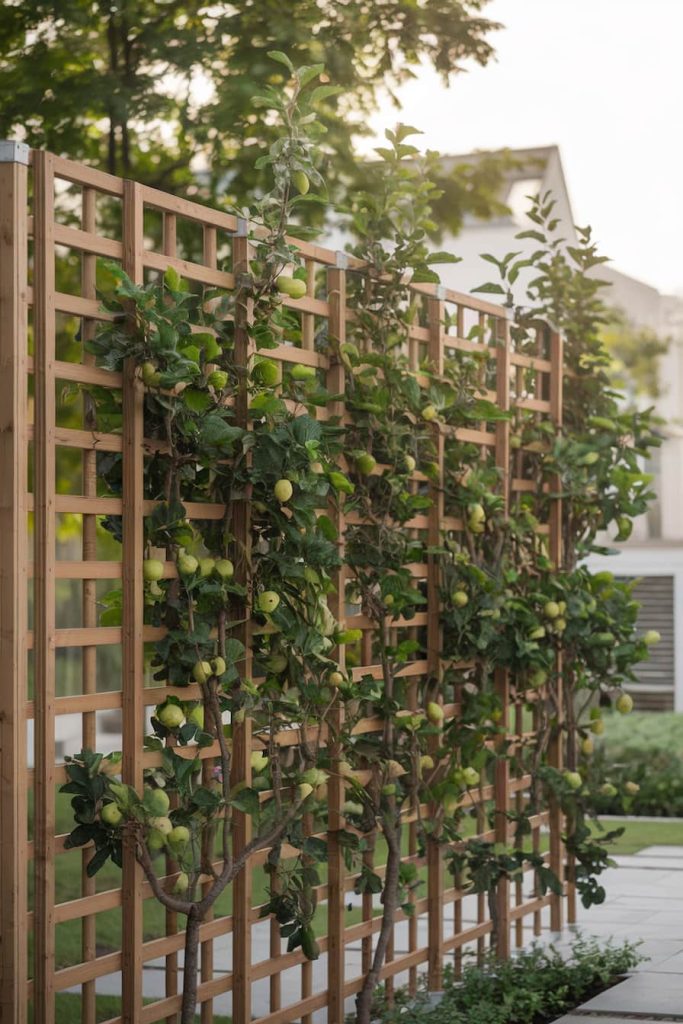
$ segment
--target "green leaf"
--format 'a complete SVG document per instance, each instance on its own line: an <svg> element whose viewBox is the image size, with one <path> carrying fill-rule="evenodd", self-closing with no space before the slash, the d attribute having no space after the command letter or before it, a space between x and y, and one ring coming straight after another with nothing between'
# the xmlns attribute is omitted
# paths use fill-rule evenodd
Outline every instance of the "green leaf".
<svg viewBox="0 0 683 1024"><path fill-rule="evenodd" d="M272 50L267 52L267 56L273 60L284 65L292 73L294 73L294 66L288 56L283 51Z"/></svg>

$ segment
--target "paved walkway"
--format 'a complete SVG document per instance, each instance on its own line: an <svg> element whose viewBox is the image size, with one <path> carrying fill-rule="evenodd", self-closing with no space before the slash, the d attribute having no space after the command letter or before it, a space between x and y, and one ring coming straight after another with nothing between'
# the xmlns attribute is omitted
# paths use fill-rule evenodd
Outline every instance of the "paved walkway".
<svg viewBox="0 0 683 1024"><path fill-rule="evenodd" d="M639 966L631 977L561 1019L557 1024L648 1024L677 1021L683 1024L683 847L652 846L635 855L614 857L620 867L607 870L604 876L607 898L604 905L586 910L580 906L578 925L557 935L545 931L540 941L554 944L560 950L569 948L575 931L605 939L611 936L617 941L642 939L641 953L651 958ZM164 994L164 961L147 964L143 978L144 996L159 998ZM252 963L269 960L269 922L255 922L252 933ZM281 974L282 1004L286 1005L301 998L301 971L297 967ZM227 973L232 959L232 934L216 939L215 948L217 974ZM269 988L267 979L263 979L253 987L253 1011L256 1016L268 1013ZM328 957L324 954L312 966L314 992L326 986ZM97 981L97 993L120 994L121 976L117 972ZM360 973L360 944L347 948L347 977L354 977ZM476 922L476 897L467 897L462 905L465 922ZM396 953L407 951L407 923L396 929ZM227 994L214 1000L216 1013L230 1014L232 998ZM420 944L427 944L426 921L420 920L418 930ZM453 934L452 908L447 908L445 934ZM326 1014L320 1011L313 1015L314 1024L324 1024ZM529 944L534 941L531 928L525 925L524 934ZM353 999L348 1000L347 1011L353 1012ZM398 984L408 980L399 975Z"/></svg>
<svg viewBox="0 0 683 1024"><path fill-rule="evenodd" d="M639 950L650 959L638 966L629 978L585 1003L574 1012L561 1018L556 1024L663 1024L667 1022L683 1022L683 847L651 846L632 856L614 857L620 867L606 872L605 881L608 897L604 905L586 910L580 908L577 929L584 934L603 938L612 937L618 942L643 940ZM565 932L556 944L560 949L569 944L570 937Z"/></svg>

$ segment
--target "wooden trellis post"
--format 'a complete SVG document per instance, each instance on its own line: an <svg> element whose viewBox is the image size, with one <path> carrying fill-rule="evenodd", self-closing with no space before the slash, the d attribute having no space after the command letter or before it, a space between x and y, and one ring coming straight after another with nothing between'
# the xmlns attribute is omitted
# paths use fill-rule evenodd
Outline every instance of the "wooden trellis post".
<svg viewBox="0 0 683 1024"><path fill-rule="evenodd" d="M2 940L0 944L0 1018L4 1024L24 1024L27 1018L26 981L28 975L26 929L27 889L27 773L26 736L28 592L27 477L28 425L27 379L28 282L27 273L27 188L29 148L20 143L0 142L0 467L0 672L0 904L2 908Z"/></svg>

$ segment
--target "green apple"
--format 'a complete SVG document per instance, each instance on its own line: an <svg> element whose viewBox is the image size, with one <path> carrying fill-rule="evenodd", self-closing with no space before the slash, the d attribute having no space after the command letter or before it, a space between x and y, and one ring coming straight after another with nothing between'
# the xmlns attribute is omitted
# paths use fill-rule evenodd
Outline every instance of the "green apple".
<svg viewBox="0 0 683 1024"><path fill-rule="evenodd" d="M196 704L187 714L187 722L196 726L202 731L204 727L205 715L205 710L203 704Z"/></svg>
<svg viewBox="0 0 683 1024"><path fill-rule="evenodd" d="M166 844L166 838L164 834L157 829L151 829L147 837L147 846L150 851L157 851L163 849Z"/></svg>
<svg viewBox="0 0 683 1024"><path fill-rule="evenodd" d="M328 778L328 774L324 770L316 768L309 768L302 774L301 778L303 782L307 782L315 788L325 784Z"/></svg>
<svg viewBox="0 0 683 1024"><path fill-rule="evenodd" d="M384 599L384 603L386 607L392 607L395 602L395 596L389 592Z"/></svg>
<svg viewBox="0 0 683 1024"><path fill-rule="evenodd" d="M640 785L632 781L626 781L624 784L624 792L630 796L634 796L638 793L640 789Z"/></svg>
<svg viewBox="0 0 683 1024"><path fill-rule="evenodd" d="M445 715L443 708L437 702L428 702L426 709L426 713L430 722L435 725L439 725L443 722Z"/></svg>
<svg viewBox="0 0 683 1024"><path fill-rule="evenodd" d="M563 776L565 781L572 790L579 790L583 784L583 780L580 774L574 771L564 771Z"/></svg>
<svg viewBox="0 0 683 1024"><path fill-rule="evenodd" d="M480 779L480 775L478 771L471 767L465 767L462 771L463 780L466 786L473 787L479 784Z"/></svg>
<svg viewBox="0 0 683 1024"><path fill-rule="evenodd" d="M233 562L229 559L224 558L216 560L214 568L215 570L221 578L226 579L232 578L234 574L234 567Z"/></svg>
<svg viewBox="0 0 683 1024"><path fill-rule="evenodd" d="M589 737L585 737L581 743L581 751L585 756L589 756L593 754L594 750L594 744L593 740Z"/></svg>
<svg viewBox="0 0 683 1024"><path fill-rule="evenodd" d="M405 470L410 473L414 471L416 467L416 461L414 457L410 454L406 454L403 458L403 466Z"/></svg>
<svg viewBox="0 0 683 1024"><path fill-rule="evenodd" d="M310 182L306 173L301 170L295 170L292 174L292 182L300 195L305 195L308 193L310 186Z"/></svg>
<svg viewBox="0 0 683 1024"><path fill-rule="evenodd" d="M192 672L192 676L195 681L200 684L204 684L208 681L212 674L212 670L210 662L206 661L197 661L193 667Z"/></svg>
<svg viewBox="0 0 683 1024"><path fill-rule="evenodd" d="M342 673L338 671L332 671L328 677L328 681L332 686L337 687L341 686L344 682L344 677Z"/></svg>
<svg viewBox="0 0 683 1024"><path fill-rule="evenodd" d="M212 660L211 665L212 672L215 676L220 677L226 672L227 668L225 660L222 656L218 656Z"/></svg>
<svg viewBox="0 0 683 1024"><path fill-rule="evenodd" d="M184 722L185 718L183 710L179 705L173 703L157 706L155 715L159 722L168 729L176 729Z"/></svg>
<svg viewBox="0 0 683 1024"><path fill-rule="evenodd" d="M553 622L553 626L554 630L557 634L561 634L565 631L567 624L566 620L562 617L557 617Z"/></svg>
<svg viewBox="0 0 683 1024"><path fill-rule="evenodd" d="M165 790L158 788L146 790L145 798L145 804L150 813L155 817L167 815L170 807L170 800Z"/></svg>
<svg viewBox="0 0 683 1024"><path fill-rule="evenodd" d="M655 645L660 642L661 638L661 634L656 630L649 630L643 635L642 639L647 646L651 646Z"/></svg>
<svg viewBox="0 0 683 1024"><path fill-rule="evenodd" d="M281 377L281 372L279 364L269 359L259 359L254 365L251 372L252 379L257 383L263 386L272 387L280 383Z"/></svg>
<svg viewBox="0 0 683 1024"><path fill-rule="evenodd" d="M421 414L423 419L428 422L433 421L437 417L438 413L436 408L433 404L429 404L422 408Z"/></svg>
<svg viewBox="0 0 683 1024"><path fill-rule="evenodd" d="M161 560L152 558L144 560L143 564L143 577L146 582L154 582L159 580L163 577L164 571L164 564Z"/></svg>
<svg viewBox="0 0 683 1024"><path fill-rule="evenodd" d="M548 674L544 669L538 668L529 677L529 683L532 688L540 688L547 682Z"/></svg>
<svg viewBox="0 0 683 1024"><path fill-rule="evenodd" d="M208 375L207 382L208 384L218 391L222 391L226 388L228 381L228 372L221 370L214 370Z"/></svg>
<svg viewBox="0 0 683 1024"><path fill-rule="evenodd" d="M286 655L282 653L274 653L265 661L269 671L277 675L285 671L288 666L288 660Z"/></svg>
<svg viewBox="0 0 683 1024"><path fill-rule="evenodd" d="M284 294L293 299L300 299L305 296L307 289L306 281L284 274L280 274L275 284L279 293Z"/></svg>
<svg viewBox="0 0 683 1024"><path fill-rule="evenodd" d="M560 608L557 602L550 600L545 603L543 610L545 617L552 620L557 618L560 614Z"/></svg>
<svg viewBox="0 0 683 1024"><path fill-rule="evenodd" d="M186 872L180 872L177 877L172 890L174 894L181 895L187 892L189 888L189 878Z"/></svg>
<svg viewBox="0 0 683 1024"><path fill-rule="evenodd" d="M509 440L510 448L514 450L521 448L522 443L522 439L520 435L516 434L512 434Z"/></svg>
<svg viewBox="0 0 683 1024"><path fill-rule="evenodd" d="M628 714L633 710L634 704L633 698L628 694L622 693L617 700L615 705L618 712L622 714Z"/></svg>
<svg viewBox="0 0 683 1024"><path fill-rule="evenodd" d="M259 596L257 601L259 611L266 614L270 614L276 610L280 602L280 597L275 591L264 591Z"/></svg>
<svg viewBox="0 0 683 1024"><path fill-rule="evenodd" d="M123 819L123 815L116 803L112 802L104 805L100 812L100 817L103 822L112 827L118 827Z"/></svg>
<svg viewBox="0 0 683 1024"><path fill-rule="evenodd" d="M153 362L147 361L141 365L141 377L144 384L148 386L155 386L158 384L160 377L157 367Z"/></svg>
<svg viewBox="0 0 683 1024"><path fill-rule="evenodd" d="M459 590L452 593L451 598L452 602L456 607L461 608L466 606L469 602L469 598L466 592L462 590Z"/></svg>
<svg viewBox="0 0 683 1024"><path fill-rule="evenodd" d="M303 802L305 800L314 792L314 787L309 783L304 782L298 785L297 792L299 800Z"/></svg>
<svg viewBox="0 0 683 1024"><path fill-rule="evenodd" d="M363 631L360 629L346 629L335 635L336 642L341 645L353 644L361 640L363 636Z"/></svg>
<svg viewBox="0 0 683 1024"><path fill-rule="evenodd" d="M311 472L317 475L322 475L325 471L324 467L322 463L318 461L310 462L309 468Z"/></svg>
<svg viewBox="0 0 683 1024"><path fill-rule="evenodd" d="M259 751L253 751L250 758L250 762L252 770L257 773L264 771L268 764L269 760L267 755Z"/></svg>
<svg viewBox="0 0 683 1024"><path fill-rule="evenodd" d="M433 770L434 766L434 762L433 758L429 755L421 755L419 763L421 773L427 771Z"/></svg>
<svg viewBox="0 0 683 1024"><path fill-rule="evenodd" d="M356 467L359 473L366 476L371 474L376 465L376 460L372 454L368 452L364 452L356 457L355 461Z"/></svg>
<svg viewBox="0 0 683 1024"><path fill-rule="evenodd" d="M617 795L617 789L612 783L606 782L600 787L600 791L601 795L608 797L613 797Z"/></svg>
<svg viewBox="0 0 683 1024"><path fill-rule="evenodd" d="M604 734L605 730L605 722L601 719L597 719L592 722L590 727L593 734L598 735Z"/></svg>
<svg viewBox="0 0 683 1024"><path fill-rule="evenodd" d="M467 512L469 520L473 522L482 522L485 520L486 516L484 507L479 503L473 503L468 506Z"/></svg>
<svg viewBox="0 0 683 1024"><path fill-rule="evenodd" d="M168 835L167 840L170 845L177 847L181 847L187 844L191 837L190 830L185 826L179 825L172 828Z"/></svg>
<svg viewBox="0 0 683 1024"><path fill-rule="evenodd" d="M215 568L215 559L208 557L199 560L199 570L201 578L205 578L212 574Z"/></svg>
<svg viewBox="0 0 683 1024"><path fill-rule="evenodd" d="M529 640L535 640L544 638L546 634L546 630L543 626L539 626L531 631L529 635Z"/></svg>
<svg viewBox="0 0 683 1024"><path fill-rule="evenodd" d="M188 576L194 574L197 570L199 566L199 562L194 556L184 553L179 556L177 562L178 569L181 575Z"/></svg>
<svg viewBox="0 0 683 1024"><path fill-rule="evenodd" d="M172 822L168 816L157 816L149 819L149 824L151 828L159 832L164 836L168 836L171 832L173 828Z"/></svg>
<svg viewBox="0 0 683 1024"><path fill-rule="evenodd" d="M445 815L452 816L458 809L460 801L457 795L453 793L446 793L442 800L442 807L443 805Z"/></svg>
<svg viewBox="0 0 683 1024"><path fill-rule="evenodd" d="M291 482L287 479L282 479L278 480L274 487L274 494L277 500L282 504L288 502L291 498L293 494L293 487Z"/></svg>
<svg viewBox="0 0 683 1024"><path fill-rule="evenodd" d="M310 380L316 377L316 371L315 367L298 363L290 367L290 374L293 379L299 381Z"/></svg>

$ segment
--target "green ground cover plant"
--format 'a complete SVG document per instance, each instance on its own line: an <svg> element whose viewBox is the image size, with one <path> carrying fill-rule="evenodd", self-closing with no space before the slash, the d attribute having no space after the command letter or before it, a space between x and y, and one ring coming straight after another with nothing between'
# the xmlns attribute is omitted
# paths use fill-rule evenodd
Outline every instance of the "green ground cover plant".
<svg viewBox="0 0 683 1024"><path fill-rule="evenodd" d="M642 960L635 945L628 943L618 946L610 942L603 944L591 939L578 938L572 945L570 957L563 955L553 947L534 947L505 962L494 961L478 966L466 967L457 979L449 969L445 979L443 1000L432 1008L425 994L411 1001L405 993L400 993L392 1007L377 1005L378 1015L383 1024L475 1024L548 1024L619 980Z"/></svg>

